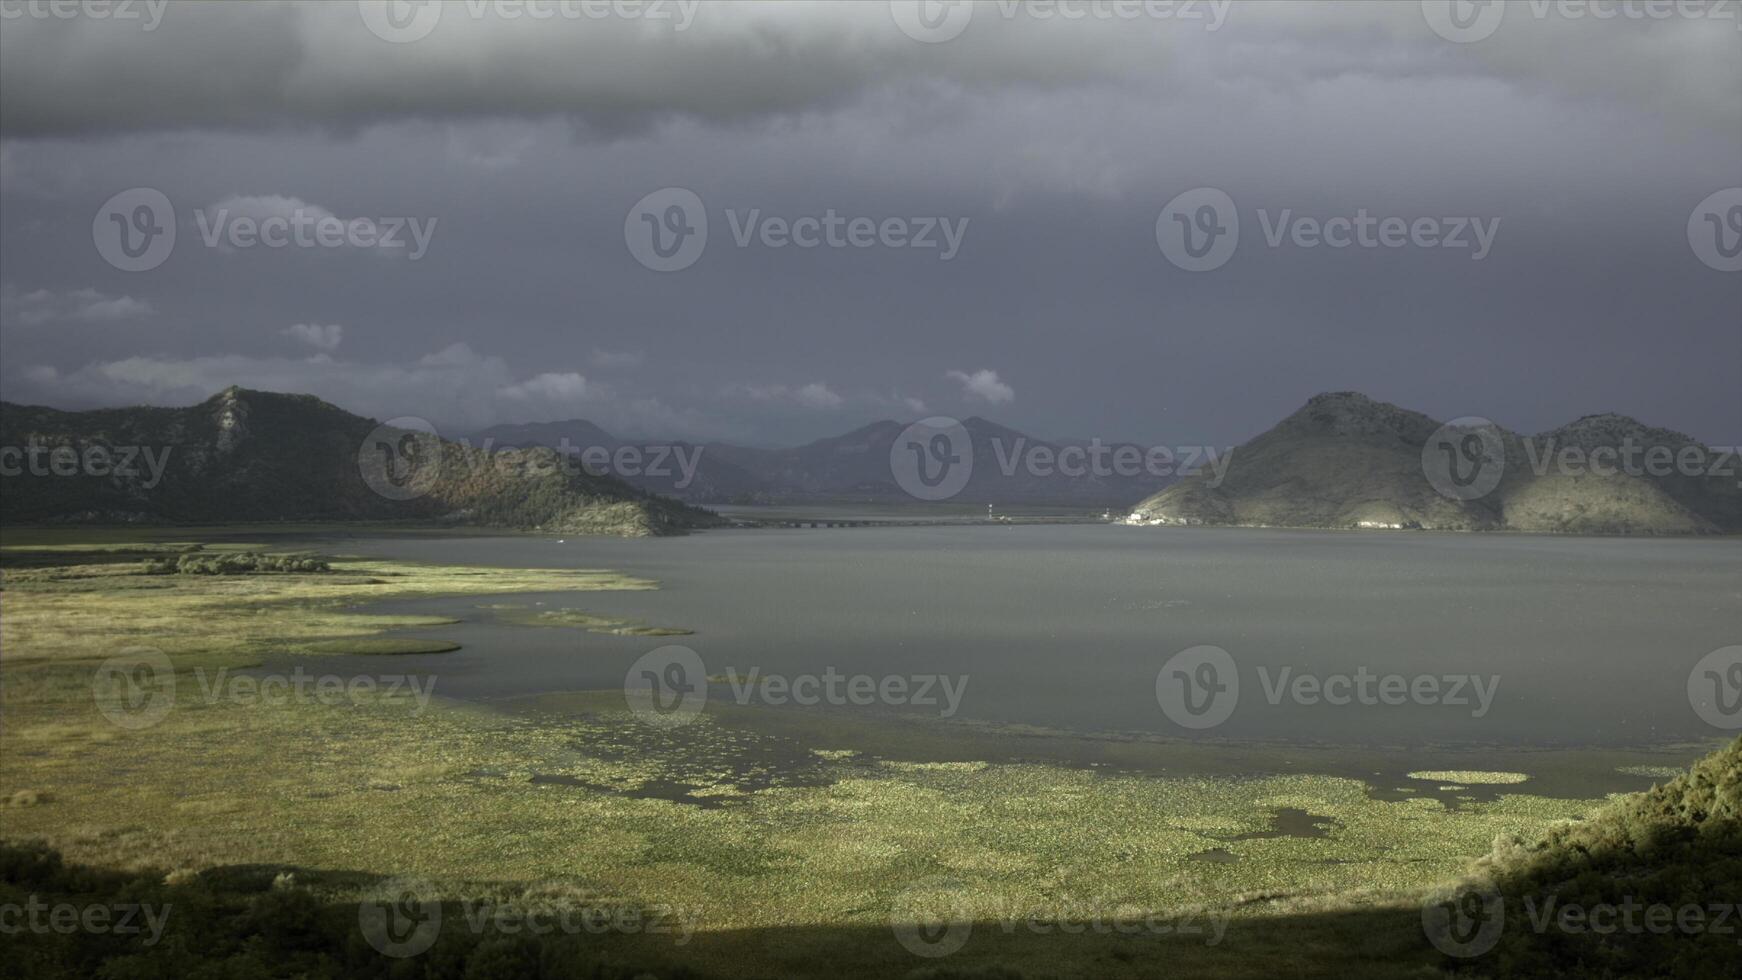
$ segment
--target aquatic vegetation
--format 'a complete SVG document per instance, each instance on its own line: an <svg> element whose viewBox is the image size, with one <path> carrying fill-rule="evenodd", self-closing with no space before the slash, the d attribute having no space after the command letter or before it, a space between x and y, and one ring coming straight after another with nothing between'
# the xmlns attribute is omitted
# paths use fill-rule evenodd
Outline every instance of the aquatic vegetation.
<svg viewBox="0 0 1742 980"><path fill-rule="evenodd" d="M1436 771L1415 771L1408 774L1409 778L1459 785L1455 787L1442 785L1442 789L1460 788L1464 785L1510 785L1526 782L1530 777L1525 773L1463 770L1451 771L1440 770Z"/></svg>
<svg viewBox="0 0 1742 980"><path fill-rule="evenodd" d="M1686 772L1686 768L1667 766L1639 765L1617 766L1616 771L1623 774L1658 779L1672 779Z"/></svg>
<svg viewBox="0 0 1742 980"><path fill-rule="evenodd" d="M495 604L478 608L490 608L498 621L521 626L560 628L576 628L595 633L623 636L651 637L693 635L693 631L687 629L649 626L632 620L601 616L570 608L543 610L534 610L517 604Z"/></svg>

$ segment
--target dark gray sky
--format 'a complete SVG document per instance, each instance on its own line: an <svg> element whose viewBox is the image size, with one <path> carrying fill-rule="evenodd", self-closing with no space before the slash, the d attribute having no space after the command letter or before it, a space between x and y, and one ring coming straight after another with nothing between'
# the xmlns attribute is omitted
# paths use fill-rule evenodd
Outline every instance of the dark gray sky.
<svg viewBox="0 0 1742 980"><path fill-rule="evenodd" d="M364 415L420 415L457 431L500 421L585 417L622 434L785 444L837 433L877 418L980 414L1042 436L1226 445L1247 439L1322 390L1351 388L1444 418L1475 413L1528 432L1615 410L1722 444L1742 442L1742 274L1725 255L1741 234L1742 188L1742 27L1732 15L1646 17L1647 4L1509 5L1499 21L1449 28L1434 3L1057 4L1025 12L994 2L933 22L886 3L663 4L664 21L580 3L460 3L402 22L370 3L133 6L136 19L2 0L0 27L0 395L63 407L196 401L229 384L316 393ZM205 233L272 216L409 219L430 233L425 250L360 245L252 247ZM908 222L913 233L935 218L961 232L956 247L839 247L770 246L764 221L826 215ZM1222 190L1240 222L1236 248L1217 269L1189 272L1157 244L1180 227L1164 209L1185 191ZM1298 221L1357 217L1437 220L1447 236L1473 218L1489 244L1340 248L1300 244ZM159 190L174 209L175 246L149 271L117 269L107 201L132 187ZM685 269L654 272L630 249L676 198L642 199L666 187L693 191L709 224L705 246ZM755 214L752 241L740 247L733 233Z"/></svg>

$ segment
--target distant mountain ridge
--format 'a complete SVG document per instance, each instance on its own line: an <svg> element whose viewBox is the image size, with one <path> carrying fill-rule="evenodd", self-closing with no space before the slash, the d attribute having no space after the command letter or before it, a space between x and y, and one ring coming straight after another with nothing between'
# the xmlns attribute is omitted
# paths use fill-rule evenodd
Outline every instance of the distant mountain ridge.
<svg viewBox="0 0 1742 980"><path fill-rule="evenodd" d="M214 523L270 521L434 521L483 526L636 536L669 533L721 523L715 515L631 487L615 478L583 473L547 449L493 453L439 439L433 433L383 428L376 421L351 414L312 396L255 391L232 387L197 405L183 408L142 407L73 412L0 402L0 521L7 523Z"/></svg>
<svg viewBox="0 0 1742 980"><path fill-rule="evenodd" d="M470 438L473 445L537 445L579 453L592 445L612 450L628 445L644 452L642 473L612 468L614 474L641 488L700 503L874 502L909 499L891 468L891 450L908 426L886 418L842 434L789 448L761 449L722 443L659 443L619 440L587 420L489 427ZM972 471L966 485L950 499L955 503L1047 505L1120 508L1168 484L1172 476L1150 474L1033 472L1018 460L1037 449L1056 455L1071 444L1041 440L977 416L961 421L972 447ZM656 450L667 450L667 474L646 473L645 462ZM693 459L693 476L686 481L680 465ZM1109 444L1105 449L1109 454L1123 444Z"/></svg>
<svg viewBox="0 0 1742 980"><path fill-rule="evenodd" d="M1737 484L1738 463L1728 450L1711 450L1685 435L1612 414L1587 416L1547 433L1524 437L1494 425L1448 428L1430 417L1352 391L1316 395L1300 410L1236 450L1223 480L1191 477L1139 503L1126 520L1136 524L1255 525L1324 528L1374 527L1586 533L1698 534L1742 532L1742 491ZM1467 467L1471 474L1488 465L1487 481L1460 488L1451 476Z"/></svg>

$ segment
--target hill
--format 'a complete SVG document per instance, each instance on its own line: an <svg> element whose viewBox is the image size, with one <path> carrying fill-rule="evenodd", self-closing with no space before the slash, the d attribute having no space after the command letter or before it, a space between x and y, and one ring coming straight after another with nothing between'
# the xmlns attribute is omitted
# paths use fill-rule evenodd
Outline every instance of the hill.
<svg viewBox="0 0 1742 980"><path fill-rule="evenodd" d="M1188 478L1138 504L1126 522L1140 524L1250 525L1329 528L1372 527L1601 533L1692 534L1742 532L1742 491L1738 490L1735 459L1682 435L1615 415L1590 416L1538 436L1520 436L1497 426L1465 422L1451 428L1427 416L1351 392L1321 394L1273 428L1234 450L1224 478L1218 483L1209 475Z"/></svg>
<svg viewBox="0 0 1742 980"><path fill-rule="evenodd" d="M224 523L270 521L434 521L481 526L637 536L670 533L718 523L709 513L646 493L611 477L590 474L546 449L494 453L441 439L432 432L389 428L307 395L269 393L232 387L197 405L184 408L141 407L75 412L0 402L0 521L7 523Z"/></svg>
<svg viewBox="0 0 1742 980"><path fill-rule="evenodd" d="M1655 976L1730 977L1742 958L1738 950L1737 900L1742 896L1742 741L1741 737L1666 784L1619 799L1580 822L1562 825L1538 841L1502 840L1479 867L1499 902L1501 929L1492 952L1475 961L1474 968L1504 976L1613 977Z"/></svg>

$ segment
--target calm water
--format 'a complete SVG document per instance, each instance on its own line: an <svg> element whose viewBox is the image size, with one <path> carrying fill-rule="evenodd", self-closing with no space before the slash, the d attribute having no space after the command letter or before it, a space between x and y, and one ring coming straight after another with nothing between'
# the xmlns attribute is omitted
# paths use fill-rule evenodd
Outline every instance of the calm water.
<svg viewBox="0 0 1742 980"><path fill-rule="evenodd" d="M466 647L454 655L394 659L395 668L437 673L439 695L479 699L568 690L620 689L630 663L651 648L677 642L697 650L709 673L822 674L967 677L957 717L1078 730L1393 745L1481 742L1634 746L1719 736L1689 705L1689 670L1712 650L1742 641L1742 542L1076 526L718 531L679 539L429 538L347 539L325 545L339 552L504 566L610 568L661 580L661 591L389 603L378 609L445 613L472 621L416 634L454 638ZM1199 734L1174 724L1157 704L1156 675L1177 652L1206 643L1229 651L1240 687L1228 720ZM1478 689L1466 679L1458 695L1468 703L1328 704L1270 688L1306 673L1321 681L1363 669L1414 685L1431 676L1449 696L1457 675L1478 677L1493 699L1481 717ZM689 638L639 639L494 624L479 604L501 601L567 607L697 631ZM848 707L833 710L941 712L942 706Z"/></svg>

